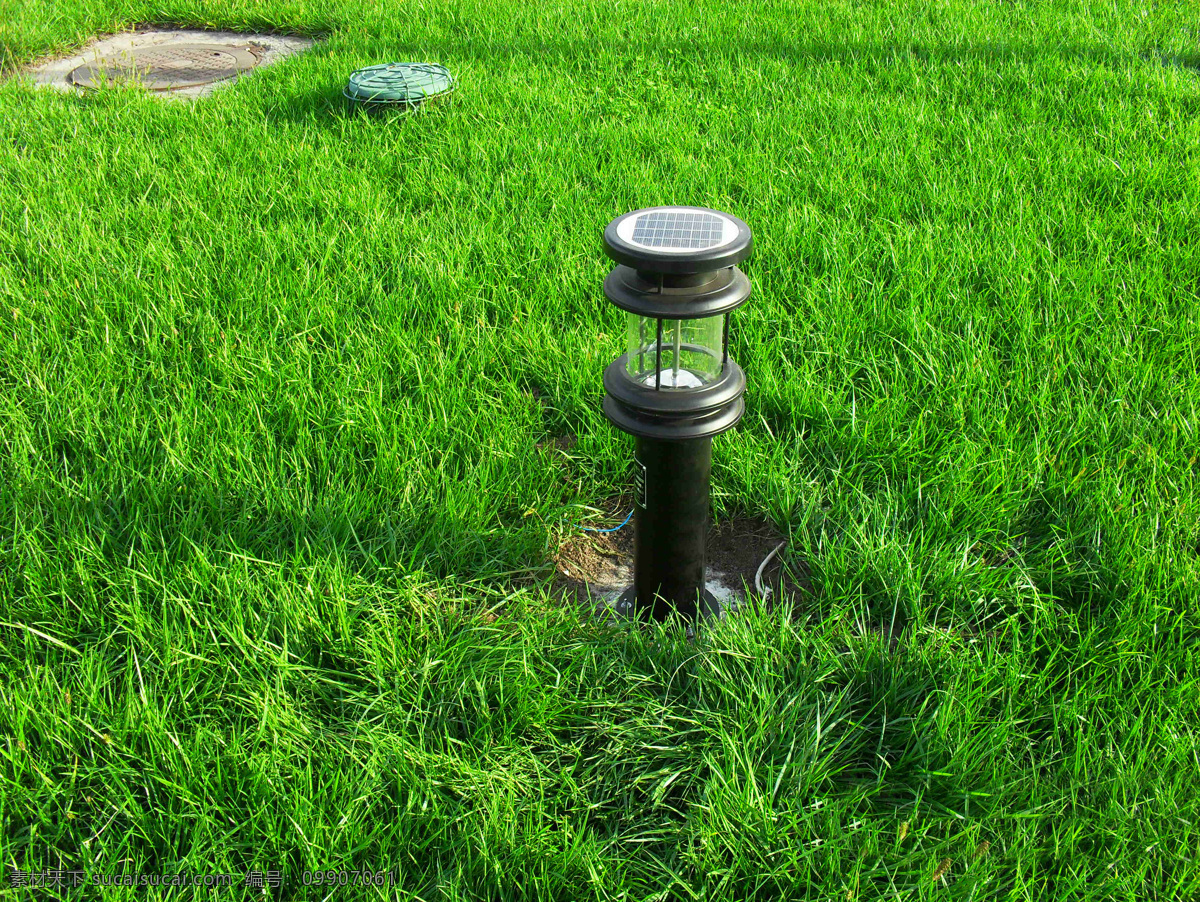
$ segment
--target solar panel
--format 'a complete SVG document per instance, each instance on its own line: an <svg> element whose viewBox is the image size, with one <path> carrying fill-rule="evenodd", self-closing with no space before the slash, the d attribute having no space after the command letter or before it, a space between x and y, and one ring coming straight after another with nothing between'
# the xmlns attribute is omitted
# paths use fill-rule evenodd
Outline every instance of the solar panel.
<svg viewBox="0 0 1200 902"><path fill-rule="evenodd" d="M676 210L656 210L639 215L635 221L633 233L631 237L632 243L649 248L705 249L723 244L725 219L709 212Z"/></svg>

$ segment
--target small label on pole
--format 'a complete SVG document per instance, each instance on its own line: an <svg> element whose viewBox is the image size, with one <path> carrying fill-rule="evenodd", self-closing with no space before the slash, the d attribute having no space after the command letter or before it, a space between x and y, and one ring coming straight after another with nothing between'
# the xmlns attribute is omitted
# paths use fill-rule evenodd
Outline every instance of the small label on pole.
<svg viewBox="0 0 1200 902"><path fill-rule="evenodd" d="M644 464L635 457L634 460L634 501L637 506L644 510L646 509L646 468Z"/></svg>

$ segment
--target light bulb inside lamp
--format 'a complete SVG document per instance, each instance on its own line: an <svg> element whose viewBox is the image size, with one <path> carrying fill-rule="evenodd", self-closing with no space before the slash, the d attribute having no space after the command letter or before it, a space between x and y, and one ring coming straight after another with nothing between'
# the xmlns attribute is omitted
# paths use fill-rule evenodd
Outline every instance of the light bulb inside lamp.
<svg viewBox="0 0 1200 902"><path fill-rule="evenodd" d="M704 382L692 372L686 369L665 368L657 373L652 373L643 379L642 384L648 387L679 388L698 388L703 386Z"/></svg>

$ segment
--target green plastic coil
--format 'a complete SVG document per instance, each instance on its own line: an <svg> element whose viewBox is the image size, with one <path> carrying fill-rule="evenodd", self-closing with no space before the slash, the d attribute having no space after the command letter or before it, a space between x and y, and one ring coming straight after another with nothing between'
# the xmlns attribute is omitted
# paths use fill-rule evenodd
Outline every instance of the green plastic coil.
<svg viewBox="0 0 1200 902"><path fill-rule="evenodd" d="M343 93L351 110L379 111L390 110L409 111L432 99L448 94L454 90L455 82L446 67L437 64L396 62L371 66L353 72Z"/></svg>

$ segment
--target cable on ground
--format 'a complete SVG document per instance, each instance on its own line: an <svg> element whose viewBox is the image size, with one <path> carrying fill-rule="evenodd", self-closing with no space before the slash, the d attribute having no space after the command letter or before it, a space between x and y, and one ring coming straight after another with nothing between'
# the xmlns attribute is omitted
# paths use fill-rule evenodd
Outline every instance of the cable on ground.
<svg viewBox="0 0 1200 902"><path fill-rule="evenodd" d="M602 529L583 526L579 528L585 531L589 531L599 533L608 533L617 531L624 527L632 517L634 512L631 508L631 510L625 519L621 524L615 527Z"/></svg>
<svg viewBox="0 0 1200 902"><path fill-rule="evenodd" d="M766 556L760 564L756 572L754 580L756 589L760 596L765 601L769 597L772 591L770 587L765 587L762 582L762 575L769 561L787 544L785 540L777 544Z"/></svg>

